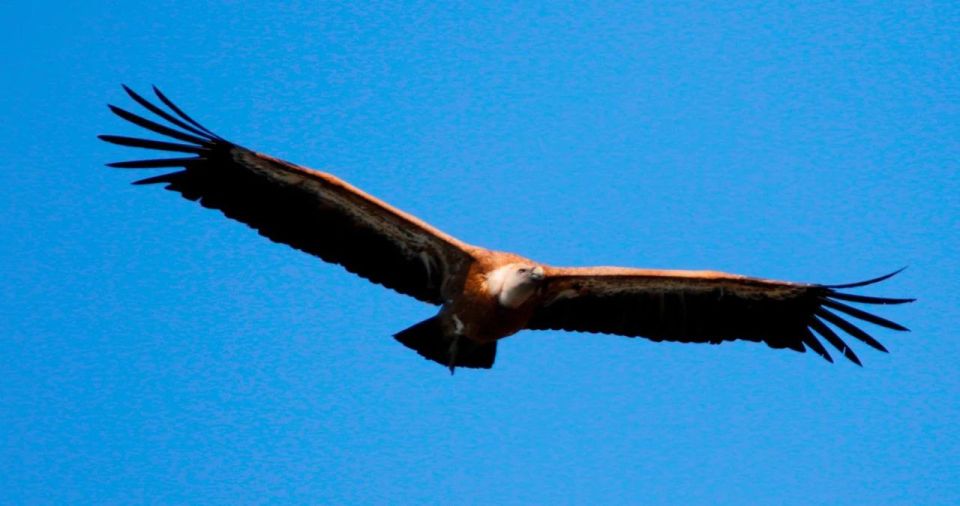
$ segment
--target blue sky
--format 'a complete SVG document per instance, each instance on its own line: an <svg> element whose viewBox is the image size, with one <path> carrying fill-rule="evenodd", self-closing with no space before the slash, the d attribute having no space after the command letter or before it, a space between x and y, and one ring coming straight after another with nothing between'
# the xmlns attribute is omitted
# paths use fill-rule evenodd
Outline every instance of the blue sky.
<svg viewBox="0 0 960 506"><path fill-rule="evenodd" d="M955 2L652 3L448 4L395 2L348 6L331 3L41 2L0 5L3 49L0 191L0 502L12 504L246 503L689 504L955 504L960 501L960 373L957 368L960 231L960 10ZM218 134L249 147L335 174L471 243L516 252L552 264L706 268L774 278L831 283L860 280L910 265L903 274L864 293L919 298L918 303L880 311L913 329L910 334L876 330L890 355L857 346L864 368L746 343L695 346L556 332L524 332L502 343L494 370L448 373L388 337L435 311L279 244L165 191L128 185L137 175L102 167L130 154L95 140L96 133L135 133L108 113L106 102L129 105L119 83L143 89L154 83Z"/></svg>

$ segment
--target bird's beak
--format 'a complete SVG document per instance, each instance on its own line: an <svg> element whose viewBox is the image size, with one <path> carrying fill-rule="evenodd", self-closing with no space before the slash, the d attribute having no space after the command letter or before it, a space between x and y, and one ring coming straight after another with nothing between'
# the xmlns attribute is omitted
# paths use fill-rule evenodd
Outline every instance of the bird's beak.
<svg viewBox="0 0 960 506"><path fill-rule="evenodd" d="M543 268L537 265L531 272L531 277L533 280L540 281L545 278L545 272Z"/></svg>

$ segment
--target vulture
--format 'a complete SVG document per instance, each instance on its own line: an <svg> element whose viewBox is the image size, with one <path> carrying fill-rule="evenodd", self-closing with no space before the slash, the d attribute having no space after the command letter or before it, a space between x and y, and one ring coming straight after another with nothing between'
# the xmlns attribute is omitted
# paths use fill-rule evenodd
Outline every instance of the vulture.
<svg viewBox="0 0 960 506"><path fill-rule="evenodd" d="M844 340L851 337L885 353L886 348L861 327L863 322L893 330L907 331L902 325L853 306L903 304L915 299L866 296L848 290L884 281L900 271L857 283L830 285L782 281L711 271L661 270L618 267L554 267L515 254L482 248L464 242L330 174L297 165L232 143L196 122L154 86L155 102L123 86L130 98L154 117L109 105L110 110L124 120L160 136L164 140L100 134L102 140L116 145L175 153L167 156L106 164L121 169L178 169L134 182L138 185L158 185L251 227L270 240L296 248L392 290L440 307L438 314L393 335L397 341L454 372L456 367L492 368L499 340L525 329L613 334L662 341L715 344L736 340L762 342L773 348L805 352L808 348L829 362L834 362L821 339L858 366L862 362Z"/></svg>

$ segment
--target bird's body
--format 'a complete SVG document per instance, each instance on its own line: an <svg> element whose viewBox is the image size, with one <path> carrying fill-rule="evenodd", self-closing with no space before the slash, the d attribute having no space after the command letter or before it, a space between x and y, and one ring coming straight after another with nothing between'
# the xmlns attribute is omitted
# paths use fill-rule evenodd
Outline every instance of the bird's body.
<svg viewBox="0 0 960 506"><path fill-rule="evenodd" d="M493 342L522 330L530 319L542 294L538 292L542 278L543 267L530 260L512 254L500 252L480 252L467 275L461 295L443 308L449 311L450 319L455 318L463 324L463 336L479 342ZM533 273L541 273L539 279L532 279L524 283L514 283L514 279L525 274L524 268Z"/></svg>
<svg viewBox="0 0 960 506"><path fill-rule="evenodd" d="M159 91L155 90L166 111L125 87L132 99L167 122L166 126L111 105L113 112L136 125L188 144L109 135L100 136L105 141L126 146L193 154L185 158L150 159L109 164L114 167L135 169L179 167L183 170L141 180L137 184L164 184L166 188L253 227L269 239L292 246L394 290L441 307L437 315L395 334L396 339L425 357L449 367L492 367L498 340L526 329L555 329L645 337L657 341L717 343L737 339L764 342L773 348L810 349L832 362L813 330L853 362L861 363L833 328L884 352L884 346L849 321L849 317L896 330L907 330L902 326L843 303L898 304L912 300L861 296L839 291L882 281L891 275L859 283L832 286L769 280L710 271L651 270L614 267L553 267L511 253L495 251L467 244L327 173L316 171L243 148L212 133L180 110Z"/></svg>

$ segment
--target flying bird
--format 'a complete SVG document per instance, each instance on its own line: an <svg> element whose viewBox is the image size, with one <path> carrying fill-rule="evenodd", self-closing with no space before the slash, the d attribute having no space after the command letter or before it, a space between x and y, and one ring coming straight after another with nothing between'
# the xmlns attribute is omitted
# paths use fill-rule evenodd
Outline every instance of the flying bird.
<svg viewBox="0 0 960 506"><path fill-rule="evenodd" d="M150 119L112 105L108 106L118 117L163 137L164 141L106 134L98 137L112 144L184 154L171 157L109 163L110 167L129 169L180 169L134 182L139 185L158 185L252 227L268 239L291 246L397 292L440 307L438 314L394 334L395 340L445 367L490 368L494 364L498 341L525 329L604 333L662 341L715 344L736 339L764 343L773 348L813 352L833 363L821 338L858 366L861 361L844 340L847 335L885 353L887 348L858 326L860 321L902 332L907 328L849 304L882 305L908 303L915 299L864 296L846 291L886 280L898 272L854 284L828 285L771 280L713 271L659 270L616 267L554 267L514 254L470 245L328 173L317 171L239 146L215 134L186 114L154 86L153 91L160 103L151 102L124 85L127 94L154 117Z"/></svg>

